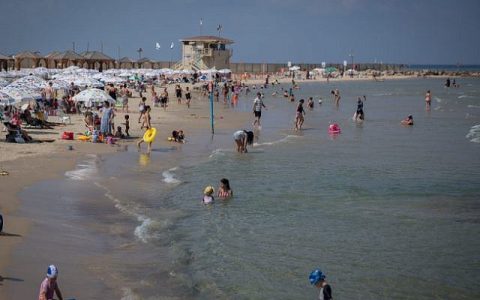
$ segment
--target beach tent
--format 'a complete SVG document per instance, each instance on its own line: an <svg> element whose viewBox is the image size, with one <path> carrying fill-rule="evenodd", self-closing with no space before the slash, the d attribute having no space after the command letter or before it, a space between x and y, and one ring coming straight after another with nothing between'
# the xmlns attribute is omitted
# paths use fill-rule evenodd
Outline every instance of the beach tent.
<svg viewBox="0 0 480 300"><path fill-rule="evenodd" d="M88 106L92 106L88 104L94 103L97 103L107 101L112 104L116 103L114 99L108 95L105 91L98 89L94 88L90 88L81 92L73 97L74 102L83 102Z"/></svg>

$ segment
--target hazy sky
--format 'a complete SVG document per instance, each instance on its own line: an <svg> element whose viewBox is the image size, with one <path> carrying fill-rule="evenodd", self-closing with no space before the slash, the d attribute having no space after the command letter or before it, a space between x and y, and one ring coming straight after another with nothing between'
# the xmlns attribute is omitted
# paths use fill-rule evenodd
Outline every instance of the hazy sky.
<svg viewBox="0 0 480 300"><path fill-rule="evenodd" d="M223 25L221 36L234 40L232 62L307 62L318 63L322 61L335 62L350 61L348 54L352 51L356 62L412 63L429 64L480 64L480 0L267 0L58 0L0 0L0 53L12 54L25 50L38 50L44 55L51 51L72 49L72 42L75 42L77 52L85 51L88 43L90 50L100 50L102 41L105 53L117 59L120 46L120 56L138 57L137 48L145 49L142 56L157 60L181 59L179 39L200 34L199 20L203 17L203 34L216 35L218 23ZM160 42L161 50L155 50L155 42ZM169 46L172 41L176 44L172 51Z"/></svg>

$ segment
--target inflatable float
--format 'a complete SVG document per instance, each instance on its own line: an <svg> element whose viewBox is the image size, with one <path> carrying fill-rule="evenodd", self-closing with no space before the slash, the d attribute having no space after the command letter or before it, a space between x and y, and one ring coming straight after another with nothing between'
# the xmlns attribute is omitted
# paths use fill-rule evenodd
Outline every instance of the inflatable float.
<svg viewBox="0 0 480 300"><path fill-rule="evenodd" d="M155 139L156 133L157 132L156 128L149 128L145 133L143 137L143 140L148 143L152 143Z"/></svg>
<svg viewBox="0 0 480 300"><path fill-rule="evenodd" d="M335 124L330 124L328 130L329 134L337 134L341 133L341 130L338 124L334 123Z"/></svg>
<svg viewBox="0 0 480 300"><path fill-rule="evenodd" d="M84 141L89 141L91 140L91 136L82 135L78 135L80 136L77 136L77 140Z"/></svg>

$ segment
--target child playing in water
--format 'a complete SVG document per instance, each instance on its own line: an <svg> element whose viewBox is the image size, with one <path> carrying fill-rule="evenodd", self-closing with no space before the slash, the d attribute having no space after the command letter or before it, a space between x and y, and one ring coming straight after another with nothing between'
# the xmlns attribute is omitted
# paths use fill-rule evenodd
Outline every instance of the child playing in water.
<svg viewBox="0 0 480 300"><path fill-rule="evenodd" d="M212 204L214 202L214 198L213 196L214 192L214 188L211 186L207 186L204 190L204 196L202 200L203 204Z"/></svg>
<svg viewBox="0 0 480 300"><path fill-rule="evenodd" d="M331 286L327 283L325 279L326 277L322 272L320 269L315 269L317 270L312 271L309 277L309 280L312 285L314 285L320 290L319 299L328 300L334 299L332 297L332 291Z"/></svg>
<svg viewBox="0 0 480 300"><path fill-rule="evenodd" d="M217 196L220 198L228 198L232 196L233 196L233 192L230 187L229 182L229 180L225 178L222 178L220 181L220 186L218 190Z"/></svg>
<svg viewBox="0 0 480 300"><path fill-rule="evenodd" d="M409 115L406 119L402 120L401 123L403 125L407 125L412 126L414 124L413 120L413 116L411 115Z"/></svg>

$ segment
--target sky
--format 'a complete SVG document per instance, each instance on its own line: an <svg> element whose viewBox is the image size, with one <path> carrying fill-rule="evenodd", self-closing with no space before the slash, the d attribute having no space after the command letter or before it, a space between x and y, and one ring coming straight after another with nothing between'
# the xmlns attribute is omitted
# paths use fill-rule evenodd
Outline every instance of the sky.
<svg viewBox="0 0 480 300"><path fill-rule="evenodd" d="M52 51L72 50L74 41L76 51L101 50L113 58L128 56L138 60L137 48L143 48L142 56L155 60L181 60L180 39L198 35L217 35L217 25L222 24L221 36L234 40L232 62L295 63L340 63L346 60L351 61L351 53L355 62L371 63L438 64L480 64L480 0L266 0L0 0L0 54L11 55L25 50L38 51L45 55ZM159 50L154 49L157 42L162 46ZM174 41L174 48L170 49L170 43Z"/></svg>

